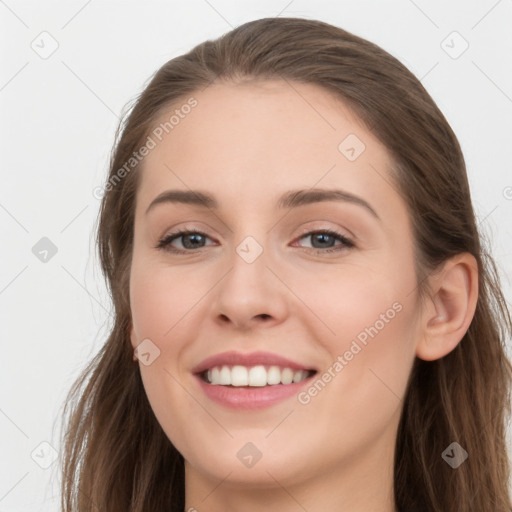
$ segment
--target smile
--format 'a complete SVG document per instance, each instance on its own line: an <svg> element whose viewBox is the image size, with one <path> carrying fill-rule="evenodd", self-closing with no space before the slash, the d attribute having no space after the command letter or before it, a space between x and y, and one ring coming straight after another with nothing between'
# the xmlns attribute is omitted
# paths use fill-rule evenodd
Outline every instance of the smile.
<svg viewBox="0 0 512 512"><path fill-rule="evenodd" d="M209 384L216 385L238 387L260 387L280 385L287 385L301 382L312 376L316 370L297 370L287 367L258 365L250 367L239 365L221 365L210 368L201 374L201 378Z"/></svg>

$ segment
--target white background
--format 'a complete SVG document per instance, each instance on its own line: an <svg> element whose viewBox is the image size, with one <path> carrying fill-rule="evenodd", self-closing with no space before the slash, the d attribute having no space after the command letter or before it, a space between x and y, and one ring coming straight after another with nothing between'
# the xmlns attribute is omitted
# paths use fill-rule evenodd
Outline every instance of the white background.
<svg viewBox="0 0 512 512"><path fill-rule="evenodd" d="M99 205L91 191L103 183L115 129L124 105L138 94L153 73L166 61L249 20L279 15L313 18L332 23L380 45L404 63L421 80L447 118L460 141L466 159L476 213L499 265L509 305L511 301L512 251L512 137L512 0L451 1L402 0L386 1L264 1L194 0L190 2L77 0L64 2L0 0L1 66L0 70L1 156L0 220L3 248L0 252L0 324L2 385L0 389L0 512L57 511L59 498L57 462L44 470L34 460L47 460L50 452L44 441L58 451L58 417L65 394L80 371L105 340L110 307L94 251L94 225ZM48 237L59 251L44 264L33 254L32 247L43 237ZM30 45L51 48L51 37L59 44L57 50L44 60ZM470 45L458 58L452 58L465 44L455 31ZM51 36L39 36L45 30Z"/></svg>

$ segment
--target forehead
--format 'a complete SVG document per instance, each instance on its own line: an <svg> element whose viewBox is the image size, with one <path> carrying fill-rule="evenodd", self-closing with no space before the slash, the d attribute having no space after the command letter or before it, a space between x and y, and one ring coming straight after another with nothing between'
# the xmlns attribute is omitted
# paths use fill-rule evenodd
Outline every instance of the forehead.
<svg viewBox="0 0 512 512"><path fill-rule="evenodd" d="M285 81L255 81L240 84L228 83L214 83L202 91L195 92L169 108L153 125L159 130L161 140L152 135L156 145L144 159L137 203L144 207L158 194L167 188L192 189L206 187L233 204L240 203L256 205L292 188L341 187L380 203L385 208L385 200L397 195L386 176L391 163L387 150L342 101L318 86ZM191 96L198 102L193 108L180 109ZM173 124L168 122L174 113Z"/></svg>

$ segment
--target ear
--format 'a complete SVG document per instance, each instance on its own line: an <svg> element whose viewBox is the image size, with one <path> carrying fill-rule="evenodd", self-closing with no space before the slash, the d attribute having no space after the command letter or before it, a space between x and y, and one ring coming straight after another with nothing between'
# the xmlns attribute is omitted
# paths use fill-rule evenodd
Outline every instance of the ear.
<svg viewBox="0 0 512 512"><path fill-rule="evenodd" d="M470 253L461 253L444 262L442 269L430 277L431 300L425 304L420 327L421 332L416 349L416 354L418 358L428 361L439 359L452 351L462 339L467 331L475 313L478 296L478 269L476 259Z"/></svg>
<svg viewBox="0 0 512 512"><path fill-rule="evenodd" d="M137 339L134 328L133 323L132 321L130 329L130 342L135 352L135 350L138 344ZM138 361L138 359L134 352L133 361Z"/></svg>

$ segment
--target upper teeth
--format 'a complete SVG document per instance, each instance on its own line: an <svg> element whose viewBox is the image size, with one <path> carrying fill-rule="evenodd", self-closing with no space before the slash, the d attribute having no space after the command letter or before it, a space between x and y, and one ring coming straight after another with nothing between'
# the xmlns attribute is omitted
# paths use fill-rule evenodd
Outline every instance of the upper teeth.
<svg viewBox="0 0 512 512"><path fill-rule="evenodd" d="M240 365L236 365L232 367L225 365L223 366L216 366L210 369L206 373L207 380L210 384L219 385L244 386L251 386L260 387L268 385L285 384L289 384L304 380L309 376L310 372L306 370L295 370L285 367L271 366L267 368L262 365L255 366L250 368Z"/></svg>

